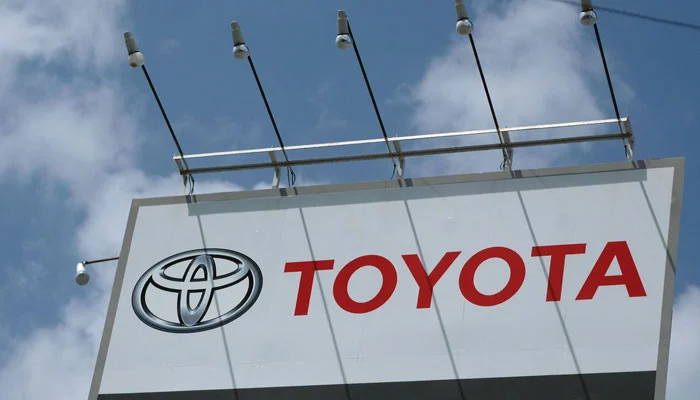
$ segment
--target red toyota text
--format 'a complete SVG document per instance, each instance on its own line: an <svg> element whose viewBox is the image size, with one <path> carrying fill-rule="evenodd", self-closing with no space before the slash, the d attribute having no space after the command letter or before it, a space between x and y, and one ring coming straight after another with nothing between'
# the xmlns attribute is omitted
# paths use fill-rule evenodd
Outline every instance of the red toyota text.
<svg viewBox="0 0 700 400"><path fill-rule="evenodd" d="M502 304L514 296L523 285L526 275L525 261L517 252L507 247L491 247L482 250L470 257L462 267L458 281L459 290L465 299L474 305L486 307ZM350 261L339 270L333 285L333 296L339 307L348 312L359 314L371 312L387 302L396 288L398 279L397 269L391 261L381 255L363 255ZM592 300L600 286L624 286L629 297L645 297L646 293L636 265L626 241L614 241L606 244L577 295L575 300ZM424 266L417 254L401 255L418 288L416 308L431 308L433 288L460 255L461 251L449 251L433 266ZM542 258L549 262L548 285L545 301L560 301L562 297L562 285L567 257L586 253L586 243L532 247L530 256ZM335 260L287 262L283 271L290 273L299 273L299 286L294 315L307 315L316 271L328 271L334 268ZM484 294L477 289L474 282L476 272L483 262L492 259L502 259L510 269L509 280L501 290L493 294ZM376 268L381 273L382 283L376 295L369 300L362 302L354 300L347 291L350 279L355 272L366 267ZM616 259L621 273L608 276L608 271Z"/></svg>

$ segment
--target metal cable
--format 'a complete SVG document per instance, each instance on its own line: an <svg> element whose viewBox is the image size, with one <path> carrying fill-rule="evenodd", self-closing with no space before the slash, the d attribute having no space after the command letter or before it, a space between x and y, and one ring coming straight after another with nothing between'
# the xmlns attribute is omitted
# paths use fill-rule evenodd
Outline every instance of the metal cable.
<svg viewBox="0 0 700 400"><path fill-rule="evenodd" d="M393 179L397 168L397 164L394 158L389 142L388 136L380 113L364 66L357 46L355 38L350 27L350 24L348 20L348 33L352 39L352 45L362 73L367 88L383 135L388 151L391 156L391 160L394 168L391 179Z"/></svg>
<svg viewBox="0 0 700 400"><path fill-rule="evenodd" d="M595 10L601 10L620 15L645 20L652 22L690 29L696 31L700 31L700 25L662 18L656 17L634 12L602 6L595 5ZM547 0L547 1L573 5L579 7L581 3L580 1L568 0Z"/></svg>
<svg viewBox="0 0 700 400"><path fill-rule="evenodd" d="M296 176L289 162L290 162L286 151L284 145L283 140L280 133L270 107L256 70L251 56L249 55L247 58L265 105L267 111L275 132L285 159L286 163L287 171L287 176L288 182L290 187L294 185L296 180Z"/></svg>

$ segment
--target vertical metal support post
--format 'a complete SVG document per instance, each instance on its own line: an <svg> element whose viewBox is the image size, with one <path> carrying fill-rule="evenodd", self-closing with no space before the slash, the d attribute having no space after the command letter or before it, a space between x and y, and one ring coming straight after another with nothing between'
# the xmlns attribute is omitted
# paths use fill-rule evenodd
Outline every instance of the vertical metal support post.
<svg viewBox="0 0 700 400"><path fill-rule="evenodd" d="M512 170L513 158L513 149L509 145L511 142L510 137L508 131L501 131L505 147L504 155L505 155L502 167L502 170Z"/></svg>
<svg viewBox="0 0 700 400"><path fill-rule="evenodd" d="M629 115L624 123L625 131L625 133L632 135L628 138L627 139L626 143L627 151L627 157L630 161L634 160L634 138L630 120Z"/></svg>
<svg viewBox="0 0 700 400"><path fill-rule="evenodd" d="M268 153L271 160L274 165L274 173L272 183L272 188L276 189L279 188L280 178L280 169L276 162L278 162L275 153L275 151L269 151Z"/></svg>
<svg viewBox="0 0 700 400"><path fill-rule="evenodd" d="M401 154L401 150L400 141L396 140L397 141L393 141L394 148L396 152L398 155L398 162L396 174L398 179L403 179L404 172L405 168L405 159Z"/></svg>
<svg viewBox="0 0 700 400"><path fill-rule="evenodd" d="M188 175L184 174L185 170L183 169L182 160L176 158L175 161L182 178L183 186L183 195L187 195L187 189Z"/></svg>

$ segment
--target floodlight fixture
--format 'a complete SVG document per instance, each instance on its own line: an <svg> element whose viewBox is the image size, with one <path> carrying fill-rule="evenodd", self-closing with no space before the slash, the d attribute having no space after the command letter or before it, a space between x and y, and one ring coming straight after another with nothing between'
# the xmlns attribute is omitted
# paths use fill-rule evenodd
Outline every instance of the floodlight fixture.
<svg viewBox="0 0 700 400"><path fill-rule="evenodd" d="M455 0L455 5L457 17L457 21L456 28L457 32L461 35L468 35L472 33L474 27L471 21L468 16L466 6L462 0Z"/></svg>
<svg viewBox="0 0 700 400"><path fill-rule="evenodd" d="M234 42L233 53L234 58L241 60L248 58L250 53L248 48L245 43L241 29L239 24L236 20L231 23L231 29L233 41Z"/></svg>
<svg viewBox="0 0 700 400"><path fill-rule="evenodd" d="M349 32L349 26L346 12L342 10L338 10L338 17L337 21L338 31L335 42L337 48L343 50L347 49L352 46L353 42Z"/></svg>
<svg viewBox="0 0 700 400"><path fill-rule="evenodd" d="M76 266L76 271L75 280L77 284L81 286L85 286L89 281L90 277L86 270L86 265L91 264L107 262L111 261L115 261L119 259L119 257L113 257L109 258L87 261L79 262Z"/></svg>
<svg viewBox="0 0 700 400"><path fill-rule="evenodd" d="M143 54L139 50L134 37L131 32L124 32L125 43L127 48L128 54L128 60L129 64L132 68L136 68L140 67L144 64L145 58Z"/></svg>
<svg viewBox="0 0 700 400"><path fill-rule="evenodd" d="M76 273L75 280L78 285L82 286L86 285L89 281L90 276L89 275L86 271L85 265L83 262L79 262L76 267Z"/></svg>
<svg viewBox="0 0 700 400"><path fill-rule="evenodd" d="M593 7L592 0L581 0L581 12L579 16L579 19L582 24L586 26L591 26L597 24L597 15Z"/></svg>

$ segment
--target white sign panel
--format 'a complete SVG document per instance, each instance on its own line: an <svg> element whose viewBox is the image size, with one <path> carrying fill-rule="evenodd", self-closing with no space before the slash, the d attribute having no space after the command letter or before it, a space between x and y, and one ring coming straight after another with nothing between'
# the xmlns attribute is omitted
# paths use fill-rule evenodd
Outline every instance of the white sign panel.
<svg viewBox="0 0 700 400"><path fill-rule="evenodd" d="M238 394L240 398L371 399L387 398L664 399L683 160L660 161L554 170L473 175L365 185L301 188L295 193L276 190L134 201L91 393L92 399L223 399Z"/></svg>

